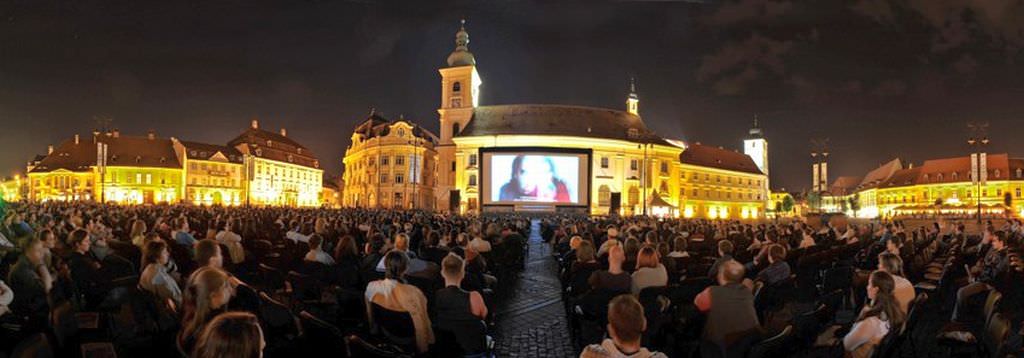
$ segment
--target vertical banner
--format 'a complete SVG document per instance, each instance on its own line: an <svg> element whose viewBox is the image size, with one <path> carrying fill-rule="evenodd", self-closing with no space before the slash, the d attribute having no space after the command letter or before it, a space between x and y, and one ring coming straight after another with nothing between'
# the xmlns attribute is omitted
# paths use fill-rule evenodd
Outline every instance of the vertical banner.
<svg viewBox="0 0 1024 358"><path fill-rule="evenodd" d="M977 174L978 172L978 157L977 153L972 153L970 157L971 165L971 169L970 176L972 184L977 184L978 180Z"/></svg>
<svg viewBox="0 0 1024 358"><path fill-rule="evenodd" d="M986 185L987 177L987 155L983 151L978 159L978 164L979 168L978 172L980 176L981 185Z"/></svg>
<svg viewBox="0 0 1024 358"><path fill-rule="evenodd" d="M814 192L820 191L819 188L820 183L819 178L819 165L816 163L812 165L812 173L813 178L812 183L812 191L816 191Z"/></svg>
<svg viewBox="0 0 1024 358"><path fill-rule="evenodd" d="M820 191L825 191L829 188L828 187L827 162L823 162L822 164L821 162L820 187Z"/></svg>

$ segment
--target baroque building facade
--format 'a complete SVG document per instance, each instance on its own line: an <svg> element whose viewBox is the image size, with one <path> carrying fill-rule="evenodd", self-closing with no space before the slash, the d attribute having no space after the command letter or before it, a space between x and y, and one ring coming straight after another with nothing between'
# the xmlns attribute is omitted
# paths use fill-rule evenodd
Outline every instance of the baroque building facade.
<svg viewBox="0 0 1024 358"><path fill-rule="evenodd" d="M372 113L369 117L356 128L351 138L351 144L346 150L343 162L345 169L343 176L344 187L341 203L344 207L399 208L413 208L430 210L434 208L434 193L437 153L435 149L437 138L433 133L403 118L391 122L378 113Z"/></svg>

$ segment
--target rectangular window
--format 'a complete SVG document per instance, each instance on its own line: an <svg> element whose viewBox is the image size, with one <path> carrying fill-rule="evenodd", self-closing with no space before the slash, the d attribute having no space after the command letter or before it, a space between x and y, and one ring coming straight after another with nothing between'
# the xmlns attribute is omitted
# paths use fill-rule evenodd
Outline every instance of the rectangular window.
<svg viewBox="0 0 1024 358"><path fill-rule="evenodd" d="M461 98L459 97L454 97L452 98L451 99L451 108L460 108L461 106Z"/></svg>
<svg viewBox="0 0 1024 358"><path fill-rule="evenodd" d="M388 181L388 175L386 174L381 174L380 177L380 183L387 183Z"/></svg>
<svg viewBox="0 0 1024 358"><path fill-rule="evenodd" d="M470 154L468 158L469 166L476 166L477 164L477 155L475 154Z"/></svg>
<svg viewBox="0 0 1024 358"><path fill-rule="evenodd" d="M603 169L607 169L609 166L609 161L608 157L601 157L600 162L600 167Z"/></svg>
<svg viewBox="0 0 1024 358"><path fill-rule="evenodd" d="M382 156L381 159L381 165L385 165L383 166L389 165L390 157L388 156Z"/></svg>
<svg viewBox="0 0 1024 358"><path fill-rule="evenodd" d="M395 159L395 165L404 165L404 157L402 156L396 156Z"/></svg>
<svg viewBox="0 0 1024 358"><path fill-rule="evenodd" d="M451 163L451 170L449 171L454 172L456 171L456 163L457 162L453 161Z"/></svg>
<svg viewBox="0 0 1024 358"><path fill-rule="evenodd" d="M396 174L395 177L395 183L398 184L402 184L404 180L404 178L402 174Z"/></svg>
<svg viewBox="0 0 1024 358"><path fill-rule="evenodd" d="M634 171L637 170L638 170L638 160L634 159L631 159L630 164L630 169Z"/></svg>
<svg viewBox="0 0 1024 358"><path fill-rule="evenodd" d="M140 173L136 173L136 179L135 183L139 184L142 183L142 174Z"/></svg>
<svg viewBox="0 0 1024 358"><path fill-rule="evenodd" d="M666 162L662 162L660 166L660 172L663 174L667 174L668 172L668 163Z"/></svg>
<svg viewBox="0 0 1024 358"><path fill-rule="evenodd" d="M150 174L146 174L146 184L152 184L152 175Z"/></svg>
<svg viewBox="0 0 1024 358"><path fill-rule="evenodd" d="M469 178L468 182L469 182L468 186L476 186L477 184L477 179L476 175L470 175Z"/></svg>
<svg viewBox="0 0 1024 358"><path fill-rule="evenodd" d="M698 195L698 189L693 189L692 191L692 195L693 197L697 197Z"/></svg>

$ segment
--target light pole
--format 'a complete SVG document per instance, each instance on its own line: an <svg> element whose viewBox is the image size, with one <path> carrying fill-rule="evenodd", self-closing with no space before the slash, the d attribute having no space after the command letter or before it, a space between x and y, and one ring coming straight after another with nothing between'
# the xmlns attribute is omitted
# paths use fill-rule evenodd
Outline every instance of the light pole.
<svg viewBox="0 0 1024 358"><path fill-rule="evenodd" d="M972 175L976 185L977 222L980 225L982 221L982 212L981 205L982 197L981 188L983 179L983 175L987 174L983 169L983 165L986 166L985 159L984 146L988 144L989 140L985 133L988 123L978 124L971 123L967 125L971 130L973 135L969 138L967 142L972 149L972 161L974 166Z"/></svg>

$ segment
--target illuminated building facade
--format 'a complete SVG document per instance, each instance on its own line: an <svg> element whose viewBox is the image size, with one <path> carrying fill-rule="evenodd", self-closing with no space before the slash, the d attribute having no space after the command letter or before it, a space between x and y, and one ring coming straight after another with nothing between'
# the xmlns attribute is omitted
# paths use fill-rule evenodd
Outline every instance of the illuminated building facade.
<svg viewBox="0 0 1024 358"><path fill-rule="evenodd" d="M370 117L357 126L351 138L353 143L347 148L343 161L345 170L343 176L344 187L341 204L345 207L368 207L433 209L437 152L434 150L438 139L433 133L403 118L391 122L377 113L371 113Z"/></svg>
<svg viewBox="0 0 1024 358"><path fill-rule="evenodd" d="M244 204L246 199L244 155L236 149L231 147L185 141L175 141L175 148L184 159L184 165L186 173L186 187L185 200L195 205L211 205L236 206Z"/></svg>
<svg viewBox="0 0 1024 358"><path fill-rule="evenodd" d="M417 148L394 136L400 127L410 132L416 126L402 121L390 122L374 114L357 128L345 156L343 205L349 207L394 207L400 197L401 205L459 212L480 212L485 209L482 153L517 148L551 149L585 154L590 159L580 164L589 175L581 192L582 204L574 203L577 208L593 214L633 214L726 218L752 218L764 216L767 194L767 177L747 154L696 144L691 146L661 137L646 127L639 114L639 101L635 84L631 83L625 110L563 105L501 105L483 106L479 104L481 79L474 56L468 49L469 36L464 27L455 34L455 49L447 59L447 66L440 69L441 83L439 115L440 126L439 137ZM416 197L433 200L414 204L408 201L408 190L416 189L395 183L395 157L408 157L411 151L424 153L423 182ZM759 141L764 154L767 158L766 142ZM403 175L401 184L409 184L408 177ZM407 176L408 169L397 172ZM431 163L436 152L436 164Z"/></svg>
<svg viewBox="0 0 1024 358"><path fill-rule="evenodd" d="M835 195L837 204L842 198L855 200L859 203L856 214L849 204L844 208L839 205L825 209L829 211L843 211L850 215L868 218L881 217L885 218L923 216L970 216L975 215L980 201L983 215L997 216L1008 215L1022 215L1024 207L1021 202L1024 186L1024 159L1012 158L1004 153L986 155L984 175L981 184L973 180L971 157L959 157L927 160L920 166L909 165L905 168L899 160L894 160L872 171L852 190L842 195Z"/></svg>
<svg viewBox="0 0 1024 358"><path fill-rule="evenodd" d="M20 201L24 199L27 192L27 185L28 181L19 175L0 181L0 199L6 202Z"/></svg>
<svg viewBox="0 0 1024 358"><path fill-rule="evenodd" d="M246 174L247 204L258 206L277 206L310 207L320 206L320 198L322 189L323 173L318 160L310 150L288 137L285 129L281 129L280 134L260 129L257 120L253 120L250 127L236 138L229 142L228 146L233 147L243 154L243 161Z"/></svg>

